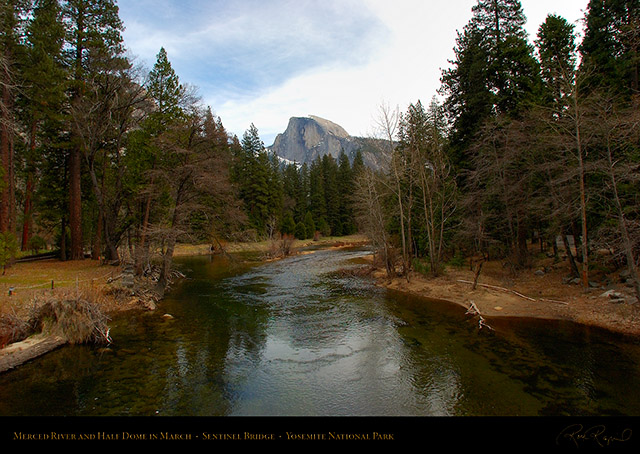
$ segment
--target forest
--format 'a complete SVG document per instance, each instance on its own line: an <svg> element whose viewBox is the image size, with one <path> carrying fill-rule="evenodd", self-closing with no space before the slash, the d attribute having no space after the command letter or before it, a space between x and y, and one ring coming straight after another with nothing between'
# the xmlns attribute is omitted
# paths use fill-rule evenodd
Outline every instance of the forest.
<svg viewBox="0 0 640 454"><path fill-rule="evenodd" d="M1 162L0 259L4 265L21 251L59 250L60 260L98 259L115 264L131 260L140 274L153 262L160 263L160 284L167 279L177 242L257 241L263 239L365 233L390 274L441 273L445 264L477 256L480 260L501 259L514 271L529 267L537 252L557 255L562 244L573 273L586 288L595 269L624 270L640 298L640 190L639 82L640 0L590 0L580 41L575 24L550 13L531 42L524 28L526 19L519 0L478 0L468 24L458 32L453 58L441 75L441 88L425 105L418 99L404 111L383 104L377 116L379 142L391 158L384 172L365 167L359 155L351 163L345 155L324 157L308 165L283 164L266 150L253 123L241 138L229 134L212 108L203 104L196 88L180 80L162 47L151 70L141 67L126 51L116 0L5 0L0 7L0 148Z"/></svg>
<svg viewBox="0 0 640 454"><path fill-rule="evenodd" d="M80 260L89 257L113 264L134 260L136 270L141 273L154 259L162 262L161 282L166 280L176 242L208 242L217 246L224 240L255 240L283 235L305 239L317 234L338 235L353 233L356 229L348 200L343 195L352 192L352 166L346 156L326 156L308 166L284 165L268 152L252 124L241 139L226 132L221 120L199 99L197 88L181 82L163 48L159 49L154 67L145 71L127 56L116 1L7 1L2 8L2 211L0 217L4 265L20 250L37 252L49 248L59 250L61 260ZM355 157L354 170L363 165L361 157Z"/></svg>
<svg viewBox="0 0 640 454"><path fill-rule="evenodd" d="M376 246L389 273L399 272L408 277L412 269L438 275L446 265L473 257L479 265L488 260L499 260L513 272L529 268L540 253L560 259L565 253L575 279L589 289L591 276L620 271L640 297L638 266L640 254L640 209L639 86L640 2L631 0L590 0L585 16L583 37L579 43L576 26L558 15L549 14L531 44L525 31L526 18L518 0L479 0L472 10L472 18L458 34L451 65L442 71L440 92L425 106L419 100L403 112L382 104L378 117L379 134L393 145L393 157L387 174L360 179L356 215Z"/></svg>

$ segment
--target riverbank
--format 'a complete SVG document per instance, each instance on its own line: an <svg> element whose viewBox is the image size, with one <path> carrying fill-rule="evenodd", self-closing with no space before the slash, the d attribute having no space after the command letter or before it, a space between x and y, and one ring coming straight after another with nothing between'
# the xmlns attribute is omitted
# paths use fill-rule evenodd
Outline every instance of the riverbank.
<svg viewBox="0 0 640 454"><path fill-rule="evenodd" d="M0 373L66 344L66 340L58 335L46 335L39 332L31 333L29 326L36 308L46 302L81 300L96 307L99 312L108 316L130 310L156 310L158 297L153 290L154 283L150 280L129 277L130 283L125 285L126 270L121 266L104 265L94 260L72 261L62 262L56 259L48 259L35 262L20 262L9 268L4 276L0 276ZM324 249L362 246L367 243L366 237L358 235L343 237L325 237L315 240L294 240L290 245L290 255L307 252L312 248ZM274 241L224 244L224 252L232 254L241 253L255 253L264 260L274 260L282 257L273 257ZM212 253L211 245L206 244L194 245L178 244L174 256L208 255ZM223 251L212 251L219 254Z"/></svg>
<svg viewBox="0 0 640 454"><path fill-rule="evenodd" d="M552 320L564 320L608 330L617 333L636 337L640 335L640 304L636 302L632 289L614 275L608 283L591 287L586 290L579 284L567 279L570 270L562 262L555 263L550 259L537 263L537 267L514 274L505 270L500 262L488 262L484 264L475 289L473 289L474 271L467 268L449 266L442 275L434 277L412 272L408 280L404 277L387 278L385 270L373 268L372 274L379 286L427 298L447 301L467 308L469 312L490 327L492 320L504 317L532 318Z"/></svg>
<svg viewBox="0 0 640 454"><path fill-rule="evenodd" d="M316 239L309 239L303 240L293 239L291 245L291 255L313 248L332 248L355 247L367 245L369 241L365 235L354 235L335 237L329 236ZM269 254L276 246L278 241L273 241L266 240L258 242L244 242L226 243L222 245L223 250L214 248L214 253L222 253L223 251L230 254L237 253L257 253L262 255L267 260ZM208 255L212 253L211 244L201 244L197 245L189 244L177 244L174 253L174 257L200 255Z"/></svg>

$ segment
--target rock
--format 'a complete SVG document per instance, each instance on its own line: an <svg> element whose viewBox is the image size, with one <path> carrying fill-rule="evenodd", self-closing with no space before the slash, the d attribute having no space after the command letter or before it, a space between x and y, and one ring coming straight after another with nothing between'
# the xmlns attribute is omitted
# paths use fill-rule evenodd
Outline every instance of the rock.
<svg viewBox="0 0 640 454"><path fill-rule="evenodd" d="M573 284L578 285L582 283L580 282L582 282L580 278L574 278L570 280L570 283Z"/></svg>
<svg viewBox="0 0 640 454"><path fill-rule="evenodd" d="M376 170L381 169L388 160L380 149L384 148L374 146L375 139L364 138L351 136L340 126L328 120L315 116L290 118L286 131L277 135L273 144L267 148L284 162L294 162L298 164L309 163L330 153L336 160L343 150L351 162L359 149L362 153L363 161L368 166Z"/></svg>
<svg viewBox="0 0 640 454"><path fill-rule="evenodd" d="M171 320L175 318L170 314L165 314L164 313L163 318L167 320Z"/></svg>
<svg viewBox="0 0 640 454"><path fill-rule="evenodd" d="M545 271L541 269L537 270L536 270L534 274L538 276L543 276L545 275Z"/></svg>
<svg viewBox="0 0 640 454"><path fill-rule="evenodd" d="M127 264L123 266L121 285L127 288L133 288L135 283L134 274L134 268L132 264Z"/></svg>
<svg viewBox="0 0 640 454"><path fill-rule="evenodd" d="M611 289L606 291L599 296L602 298L607 298L607 297L613 300L617 300L622 299L623 301L626 297L626 295L618 292L613 289Z"/></svg>

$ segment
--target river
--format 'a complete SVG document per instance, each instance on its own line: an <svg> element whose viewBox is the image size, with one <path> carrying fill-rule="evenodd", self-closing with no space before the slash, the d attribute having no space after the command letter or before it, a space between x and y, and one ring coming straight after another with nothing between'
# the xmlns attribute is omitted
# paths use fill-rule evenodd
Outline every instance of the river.
<svg viewBox="0 0 640 454"><path fill-rule="evenodd" d="M571 323L525 320L491 321L494 330L479 329L476 321L457 305L424 299L376 287L370 279L339 270L360 267L367 250L321 250L267 263L220 256L181 257L176 263L188 276L161 301L158 311L118 317L112 321L112 346L66 346L0 376L0 416L480 416L635 416L640 415L640 344L636 341Z"/></svg>

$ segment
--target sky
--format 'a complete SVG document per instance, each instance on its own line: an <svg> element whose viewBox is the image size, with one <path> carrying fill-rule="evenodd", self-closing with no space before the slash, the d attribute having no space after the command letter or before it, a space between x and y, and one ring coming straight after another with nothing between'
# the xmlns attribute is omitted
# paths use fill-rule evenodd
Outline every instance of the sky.
<svg viewBox="0 0 640 454"><path fill-rule="evenodd" d="M471 18L471 8L478 0L286 0L118 0L125 44L132 57L150 70L160 49L164 47L171 63L182 83L195 86L202 99L222 121L228 132L241 138L252 123L256 126L265 145L271 145L276 135L286 129L290 117L314 115L333 121L355 136L375 136L375 124L382 105L405 111L409 104L419 101L426 105L438 93L442 71L453 57L456 37ZM530 40L534 40L538 29L548 14L558 14L574 24L580 33L588 0L521 0Z"/></svg>

